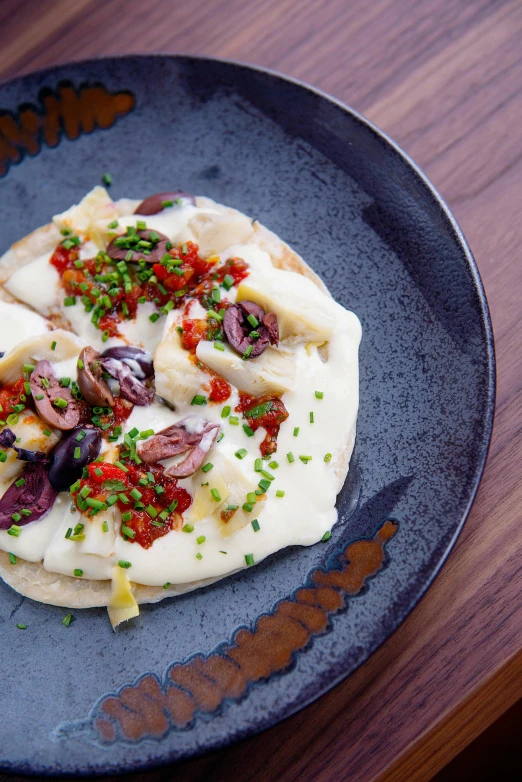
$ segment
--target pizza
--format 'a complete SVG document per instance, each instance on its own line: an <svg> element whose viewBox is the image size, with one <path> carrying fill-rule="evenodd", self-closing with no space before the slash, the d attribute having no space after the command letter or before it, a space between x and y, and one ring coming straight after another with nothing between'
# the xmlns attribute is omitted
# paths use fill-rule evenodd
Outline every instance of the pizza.
<svg viewBox="0 0 522 782"><path fill-rule="evenodd" d="M358 350L362 330L357 316L336 302L310 266L274 233L235 209L179 191L155 194L142 200L112 200L105 188L96 187L74 206L10 247L0 260L0 558L0 575L14 590L37 601L73 608L107 606L113 627L139 614L139 603L154 602L201 587L256 563L289 545L311 545L328 538L337 518L336 497L344 482L354 444L358 403Z"/></svg>

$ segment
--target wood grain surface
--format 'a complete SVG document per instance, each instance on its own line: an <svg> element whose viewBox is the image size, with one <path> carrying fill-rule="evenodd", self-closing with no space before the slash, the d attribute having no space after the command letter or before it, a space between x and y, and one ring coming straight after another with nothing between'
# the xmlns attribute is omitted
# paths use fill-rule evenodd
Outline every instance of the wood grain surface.
<svg viewBox="0 0 522 782"><path fill-rule="evenodd" d="M522 573L520 553L522 545L520 466L522 451L522 381L520 341L522 266L518 257L522 240L521 200L522 178L522 4L512 0L193 0L189 3L172 0L1 0L0 5L0 77L5 78L51 64L103 54L166 51L224 56L274 68L318 86L359 110L393 136L423 168L450 204L475 254L490 303L496 339L498 368L498 399L495 429L486 473L467 524L447 564L426 597L389 641L357 672L311 706L263 734L231 748L185 764L134 777L141 782L164 779L261 780L427 780L522 695Z"/></svg>

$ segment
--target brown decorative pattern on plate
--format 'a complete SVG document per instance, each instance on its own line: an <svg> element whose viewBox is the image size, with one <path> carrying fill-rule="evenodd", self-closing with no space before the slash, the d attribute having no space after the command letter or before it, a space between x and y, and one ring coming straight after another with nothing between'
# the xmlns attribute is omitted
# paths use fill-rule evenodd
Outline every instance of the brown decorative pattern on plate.
<svg viewBox="0 0 522 782"><path fill-rule="evenodd" d="M305 585L277 603L271 612L260 614L252 629L242 628L237 630L228 644L221 644L207 656L199 654L168 666L161 681L156 674L149 672L139 677L132 684L123 686L114 694L105 694L97 702L86 719L63 723L54 732L54 740L82 738L106 747L116 742L136 744L144 740L162 740L170 731L188 728L200 713L212 714L222 707L226 700L238 701L248 694L250 686L288 670L296 654L305 649L315 637L328 630L330 618L346 606L346 599L358 595L369 579L380 571L385 561L385 546L398 530L397 521L387 520L378 529L373 537L352 541L336 559L337 566L329 569L318 568L312 571Z"/></svg>

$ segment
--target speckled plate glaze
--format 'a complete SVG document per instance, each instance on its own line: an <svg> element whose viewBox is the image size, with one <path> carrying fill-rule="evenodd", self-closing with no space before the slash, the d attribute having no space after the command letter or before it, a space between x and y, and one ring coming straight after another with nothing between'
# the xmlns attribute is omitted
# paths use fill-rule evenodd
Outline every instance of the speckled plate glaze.
<svg viewBox="0 0 522 782"><path fill-rule="evenodd" d="M430 183L397 146L359 115L325 95L277 74L229 62L178 56L133 56L65 65L0 85L0 250L78 200L108 171L113 175L112 197L137 197L175 187L212 197L256 217L290 243L324 279L334 297L362 320L361 399L356 448L346 485L338 498L340 519L330 540L310 548L292 548L205 590L142 609L139 620L113 634L104 609L76 612L76 621L68 628L61 623L65 610L28 601L0 583L2 638L0 706L0 766L5 770L43 774L108 773L141 769L216 748L270 726L315 699L361 664L397 627L427 589L448 554L466 518L484 466L491 431L494 400L493 340L485 297L473 258L453 217Z"/></svg>

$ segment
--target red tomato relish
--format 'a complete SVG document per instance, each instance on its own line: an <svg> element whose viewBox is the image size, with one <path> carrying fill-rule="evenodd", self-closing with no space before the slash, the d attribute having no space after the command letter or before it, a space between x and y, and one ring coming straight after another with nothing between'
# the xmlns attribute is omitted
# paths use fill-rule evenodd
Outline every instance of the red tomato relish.
<svg viewBox="0 0 522 782"><path fill-rule="evenodd" d="M265 429L266 435L260 446L260 452L263 457L268 456L276 452L277 448L277 438L281 423L287 419L289 414L280 398L267 395L255 398L240 391L239 396L239 404L235 407L236 412L241 412L247 420L250 427L254 432L261 426Z"/></svg>
<svg viewBox="0 0 522 782"><path fill-rule="evenodd" d="M87 477L81 479L80 484L73 494L75 505L88 517L96 516L99 511L116 504L122 515L121 535L130 542L136 542L144 548L149 548L156 539L181 526L181 515L190 506L192 499L189 493L177 484L177 479L166 476L163 467L159 465L135 465L126 460L123 469L117 465L101 462L92 462L87 469ZM101 506L93 507L87 500L99 502Z"/></svg>
<svg viewBox="0 0 522 782"><path fill-rule="evenodd" d="M200 257L197 244L190 242L170 248L160 263L114 261L103 251L90 260L79 260L78 237L67 237L56 249L50 260L60 274L67 296L64 301L65 306L76 304L78 299L91 316L91 320L103 333L103 339L119 336L119 323L136 316L138 303L153 302L157 310L148 317L154 322L173 309L177 309L196 298L204 308L216 313L217 318L204 321L205 328L196 322L191 325L187 323L186 348L194 351L200 338L212 339L221 333L221 322L224 311L230 303L221 295L248 275L248 265L243 259L233 258L218 266L219 256L206 260Z"/></svg>

